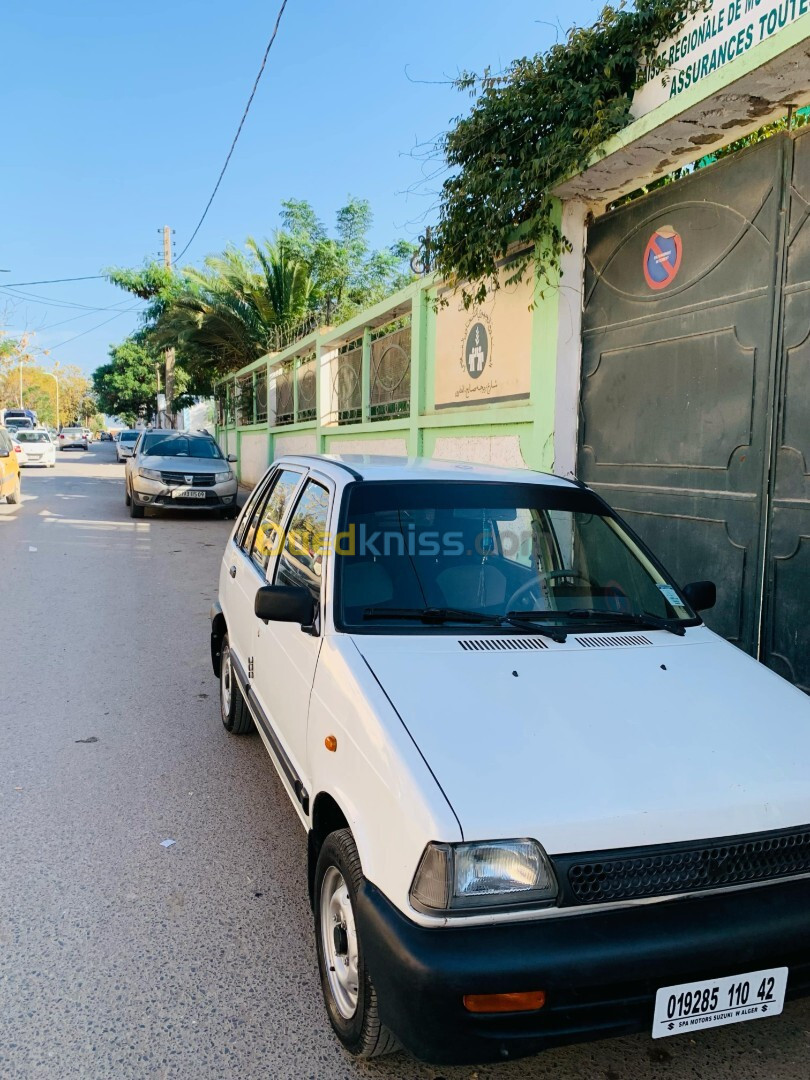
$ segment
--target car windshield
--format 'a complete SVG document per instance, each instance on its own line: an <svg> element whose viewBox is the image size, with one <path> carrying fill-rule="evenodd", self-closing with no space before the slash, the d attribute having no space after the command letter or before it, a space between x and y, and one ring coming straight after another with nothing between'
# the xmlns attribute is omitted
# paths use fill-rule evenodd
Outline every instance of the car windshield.
<svg viewBox="0 0 810 1080"><path fill-rule="evenodd" d="M50 442L49 437L45 432L26 430L21 429L16 433L17 440L22 443Z"/></svg>
<svg viewBox="0 0 810 1080"><path fill-rule="evenodd" d="M143 451L146 456L175 457L188 457L213 459L222 458L221 452L215 441L206 437L173 435L146 446Z"/></svg>
<svg viewBox="0 0 810 1080"><path fill-rule="evenodd" d="M350 487L335 545L337 574L336 607L340 626L380 632L386 626L457 622L494 622L509 617L511 625L521 621L580 630L645 620L681 630L680 623L696 620L671 580L650 559L606 507L591 492L571 487L523 483L407 481L359 483Z"/></svg>
<svg viewBox="0 0 810 1080"><path fill-rule="evenodd" d="M119 437L119 442L126 443L133 443L137 441L140 433L136 431L128 432L122 432Z"/></svg>

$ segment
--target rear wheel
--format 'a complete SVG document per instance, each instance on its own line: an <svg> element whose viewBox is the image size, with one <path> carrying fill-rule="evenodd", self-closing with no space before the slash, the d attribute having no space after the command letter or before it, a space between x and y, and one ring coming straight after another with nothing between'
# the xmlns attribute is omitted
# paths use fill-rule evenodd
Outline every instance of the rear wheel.
<svg viewBox="0 0 810 1080"><path fill-rule="evenodd" d="M322 989L330 1023L344 1047L356 1057L371 1058L393 1052L399 1048L396 1038L380 1021L375 990L367 971L355 917L357 894L362 881L362 867L350 829L341 829L330 834L325 840L318 859L315 877L315 932Z"/></svg>
<svg viewBox="0 0 810 1080"><path fill-rule="evenodd" d="M226 634L223 639L221 651L220 666L220 701L222 722L228 732L237 735L242 735L251 732L254 728L254 724L235 676L228 636Z"/></svg>

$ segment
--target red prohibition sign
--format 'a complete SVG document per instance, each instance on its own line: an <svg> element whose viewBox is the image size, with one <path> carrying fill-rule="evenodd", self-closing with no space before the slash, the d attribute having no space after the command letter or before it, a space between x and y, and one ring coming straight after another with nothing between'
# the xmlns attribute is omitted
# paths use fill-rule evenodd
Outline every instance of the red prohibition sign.
<svg viewBox="0 0 810 1080"><path fill-rule="evenodd" d="M678 232L670 226L662 226L652 235L646 247L643 262L644 277L649 287L654 290L661 290L667 287L675 280L681 264L683 249L682 240Z"/></svg>

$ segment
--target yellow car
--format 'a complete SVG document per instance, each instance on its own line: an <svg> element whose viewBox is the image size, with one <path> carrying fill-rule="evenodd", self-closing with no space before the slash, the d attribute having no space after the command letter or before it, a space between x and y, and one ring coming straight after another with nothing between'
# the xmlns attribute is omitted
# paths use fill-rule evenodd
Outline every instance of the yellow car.
<svg viewBox="0 0 810 1080"><path fill-rule="evenodd" d="M19 504L21 500L21 491L20 470L17 455L14 450L12 439L8 432L5 428L0 427L0 496L5 496L8 503Z"/></svg>

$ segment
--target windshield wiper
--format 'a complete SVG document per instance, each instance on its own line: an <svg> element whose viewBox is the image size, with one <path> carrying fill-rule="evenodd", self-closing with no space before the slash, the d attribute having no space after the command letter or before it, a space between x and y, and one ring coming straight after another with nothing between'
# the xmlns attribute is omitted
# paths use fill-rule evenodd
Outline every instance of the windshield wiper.
<svg viewBox="0 0 810 1080"><path fill-rule="evenodd" d="M516 627L523 632L531 632L546 636L559 643L564 643L566 639L566 632L556 627L547 627L529 626L514 618L514 612L501 616L491 615L471 610L448 608L370 608L365 609L363 616L364 620L379 619L400 619L417 620L429 625L441 625L447 622L456 622L501 627L508 624Z"/></svg>
<svg viewBox="0 0 810 1080"><path fill-rule="evenodd" d="M611 622L618 621L648 629L661 629L679 636L685 636L685 627L679 623L650 613L642 613L599 611L591 609L573 609L559 612L559 616L580 619L592 619L596 621Z"/></svg>

